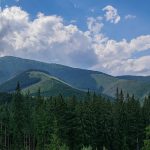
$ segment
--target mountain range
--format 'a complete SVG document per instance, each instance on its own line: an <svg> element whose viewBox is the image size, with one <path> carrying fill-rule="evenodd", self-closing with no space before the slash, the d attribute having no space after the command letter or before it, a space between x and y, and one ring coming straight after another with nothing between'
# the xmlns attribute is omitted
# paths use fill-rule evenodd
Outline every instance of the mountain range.
<svg viewBox="0 0 150 150"><path fill-rule="evenodd" d="M67 96L72 95L83 95L88 89L91 91L95 91L96 93L100 93L111 97L115 97L116 90L117 88L122 89L126 95L126 93L133 94L138 98L144 98L144 96L148 95L150 91L150 76L116 76L118 77L113 76L97 71L88 70L70 67L58 64L48 63L41 62L33 60L19 58L11 56L0 57L0 92L14 92L15 88L18 81L20 82L23 93L24 92L30 91L33 95L37 93L39 87L41 89L41 93L46 96L51 96L56 95L60 93Z"/></svg>

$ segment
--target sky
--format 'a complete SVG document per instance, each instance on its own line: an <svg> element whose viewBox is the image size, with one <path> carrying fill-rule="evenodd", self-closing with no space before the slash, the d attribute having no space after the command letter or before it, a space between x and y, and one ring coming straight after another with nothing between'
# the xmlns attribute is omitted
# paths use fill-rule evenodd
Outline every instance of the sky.
<svg viewBox="0 0 150 150"><path fill-rule="evenodd" d="M81 68L100 71L106 73L116 76L119 75L150 75L150 64L149 66L150 58L150 0L126 0L44 0L1 0L0 21L0 57L7 56L14 56L36 60L51 63L55 63Z"/></svg>

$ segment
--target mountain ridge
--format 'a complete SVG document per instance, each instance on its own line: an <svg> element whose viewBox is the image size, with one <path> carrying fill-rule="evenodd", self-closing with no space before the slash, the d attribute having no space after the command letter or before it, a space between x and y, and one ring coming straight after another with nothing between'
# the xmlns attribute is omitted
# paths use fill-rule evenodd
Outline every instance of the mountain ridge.
<svg viewBox="0 0 150 150"><path fill-rule="evenodd" d="M0 91L3 92L11 92L15 91L15 89L18 81L20 83L20 87L21 87L23 93L28 93L30 90L30 94L32 95L36 95L38 91L39 87L41 91L41 95L48 96L56 96L58 92L66 96L70 95L73 96L73 95L78 96L80 95L81 96L85 94L85 92L75 88L68 84L62 81L55 77L49 75L43 72L35 70L26 71L15 77L0 85ZM44 93L46 94L43 94Z"/></svg>
<svg viewBox="0 0 150 150"><path fill-rule="evenodd" d="M136 97L142 98L150 92L150 87L149 76L145 77L132 76L126 75L128 76L117 76L119 77L112 76L102 72L83 69L77 68L51 63L46 63L34 60L26 59L10 56L0 57L0 85L17 76L26 71L33 70L38 70L46 73L50 76L51 76L55 77L73 87L80 90L87 91L87 89L94 91L98 93L102 93L113 97L115 96L116 88L122 89L125 93L129 92L131 94L135 94ZM147 82L145 82L145 78Z"/></svg>

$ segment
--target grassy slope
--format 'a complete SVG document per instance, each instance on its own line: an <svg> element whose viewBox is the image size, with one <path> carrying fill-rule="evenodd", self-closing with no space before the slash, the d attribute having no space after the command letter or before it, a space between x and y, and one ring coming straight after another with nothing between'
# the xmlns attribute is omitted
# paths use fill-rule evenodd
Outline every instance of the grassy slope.
<svg viewBox="0 0 150 150"><path fill-rule="evenodd" d="M30 72L26 71L28 72L24 72L18 75L11 79L0 85L0 91L3 92L10 92L15 90L18 80L20 82L21 88L24 88L30 85L38 82L39 80L40 82L40 78L29 77Z"/></svg>
<svg viewBox="0 0 150 150"><path fill-rule="evenodd" d="M6 91L10 92L15 90L15 87L18 81L20 82L22 90L25 93L29 91L30 91L31 94L35 95L40 87L41 91L41 94L45 96L52 96L57 95L60 93L64 95L65 96L73 96L71 95L81 96L85 93L81 91L72 87L68 84L62 81L55 77L50 76L47 74L43 72L37 71L28 71L26 72L25 72L8 81L0 86L0 91Z"/></svg>
<svg viewBox="0 0 150 150"><path fill-rule="evenodd" d="M83 94L85 92L82 92L79 90L72 87L68 84L62 81L55 77L50 76L42 72L41 72L34 71L30 72L30 78L40 78L40 81L35 84L33 84L24 89L23 88L23 92L27 92L28 90L33 94L37 93L39 87L41 90L41 94L43 94L45 96L49 96L58 95L60 93L66 96L71 96L75 94L75 95L79 96Z"/></svg>
<svg viewBox="0 0 150 150"><path fill-rule="evenodd" d="M138 98L144 98L144 96L147 96L149 94L150 90L150 83L146 82L148 83L139 82L137 81L127 80L129 81L125 80L120 80L118 81L106 89L104 92L106 95L106 93L110 93L110 97L111 95L115 95L117 86L119 89L123 89L124 93L126 94L127 92L131 94L133 94Z"/></svg>
<svg viewBox="0 0 150 150"><path fill-rule="evenodd" d="M101 75L97 74L93 74L92 77L96 80L97 86L98 87L103 86L104 88L103 93L108 95L114 97L116 92L117 86L118 88L123 90L125 94L128 93L133 94L137 97L143 98L145 96L149 94L150 90L150 82L143 82L139 81L127 80L120 79L113 77L112 76L108 77Z"/></svg>
<svg viewBox="0 0 150 150"><path fill-rule="evenodd" d="M118 81L118 79L114 77L110 76L107 75L107 76L104 74L92 74L91 77L94 78L97 84L97 88L100 88L98 87L103 86L104 90L105 89L109 86Z"/></svg>
<svg viewBox="0 0 150 150"><path fill-rule="evenodd" d="M146 82L150 82L150 76L134 76L127 75L123 76L118 76L117 78L121 79L130 80L137 81Z"/></svg>

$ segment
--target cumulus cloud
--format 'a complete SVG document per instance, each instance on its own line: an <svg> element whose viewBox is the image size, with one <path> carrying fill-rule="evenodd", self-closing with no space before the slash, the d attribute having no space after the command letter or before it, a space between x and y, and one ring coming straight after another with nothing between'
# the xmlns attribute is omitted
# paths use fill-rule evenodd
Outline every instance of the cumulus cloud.
<svg viewBox="0 0 150 150"><path fill-rule="evenodd" d="M34 58L39 60L52 61L59 63L62 63L68 65L81 64L81 66L86 67L93 64L97 59L94 58L98 57L93 53L89 39L84 34L84 32L80 31L76 26L71 24L67 25L64 25L63 18L58 16L46 16L41 13L38 14L36 19L32 20L29 19L29 14L18 7L11 7L3 10L1 17L2 22L0 25L0 55L8 55L25 56L29 58ZM79 57L79 55L85 55L87 56L84 60L83 57Z"/></svg>
<svg viewBox="0 0 150 150"><path fill-rule="evenodd" d="M128 42L128 41L124 39L118 42L119 41L111 40L112 39L107 40L103 43L99 44L95 43L94 48L95 49L97 54L99 57L99 63L92 67L94 68L91 68L97 70L98 68L102 68L104 72L108 72L107 73L111 72L111 74L134 74L139 75L143 73L143 75L149 75L150 70L148 64L148 60L150 57L150 56L144 56L136 59L132 59L132 55L137 52L145 51L150 49L150 35L146 35L144 36L140 36ZM139 62L141 62L141 65L139 65ZM143 65L142 66L142 67L139 66ZM147 60L147 64L146 62Z"/></svg>
<svg viewBox="0 0 150 150"><path fill-rule="evenodd" d="M102 17L97 17L95 18L91 17L87 19L88 30L84 31L80 30L76 25L70 24L66 25L62 17L54 15L55 16L46 16L39 12L34 20L31 20L29 14L18 7L10 7L3 10L0 15L1 19L0 30L0 56L11 55L44 61L58 63L71 66L98 70L103 71L107 73L115 75L123 74L150 75L150 69L148 66L148 61L150 58L150 56L145 56L135 59L131 58L134 53L144 51L150 49L150 35L142 35L129 41L125 39L118 41L111 39L103 34L102 31L104 25L102 21Z"/></svg>
<svg viewBox="0 0 150 150"><path fill-rule="evenodd" d="M127 20L134 19L137 17L134 15L129 14L125 16L126 21Z"/></svg>
<svg viewBox="0 0 150 150"><path fill-rule="evenodd" d="M115 24L120 23L118 22L122 19L121 18L118 14L118 13L117 9L110 5L107 6L102 9L102 10L106 12L105 15L106 21L110 21L110 22Z"/></svg>
<svg viewBox="0 0 150 150"><path fill-rule="evenodd" d="M94 17L89 17L88 19L87 17L87 22L88 28L90 32L96 34L100 32L104 25L101 21L102 21L102 17L92 18Z"/></svg>

